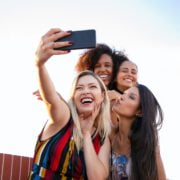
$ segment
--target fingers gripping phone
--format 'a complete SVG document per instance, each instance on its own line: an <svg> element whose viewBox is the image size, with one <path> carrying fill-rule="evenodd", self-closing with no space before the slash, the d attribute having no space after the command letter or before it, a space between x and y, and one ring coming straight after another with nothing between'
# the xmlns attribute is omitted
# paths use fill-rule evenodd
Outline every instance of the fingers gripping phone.
<svg viewBox="0 0 180 180"><path fill-rule="evenodd" d="M54 49L57 50L71 50L80 49L95 48L96 44L96 34L95 30L91 29L89 30L73 31L72 31L70 35L59 39L55 41L58 42L71 41L72 43L72 45L64 47L56 48Z"/></svg>

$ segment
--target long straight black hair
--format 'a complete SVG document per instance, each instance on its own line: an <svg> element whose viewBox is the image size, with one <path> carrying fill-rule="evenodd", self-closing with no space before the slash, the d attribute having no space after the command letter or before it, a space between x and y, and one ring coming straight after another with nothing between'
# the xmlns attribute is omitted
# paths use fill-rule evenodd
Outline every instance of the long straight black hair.
<svg viewBox="0 0 180 180"><path fill-rule="evenodd" d="M142 113L142 116L137 116L132 125L132 133L130 137L131 145L131 155L132 163L131 180L158 180L158 176L156 160L156 148L158 144L158 129L160 129L162 125L163 119L163 113L161 108L157 100L153 94L146 86L139 84L137 87L139 91L140 97L140 109Z"/></svg>

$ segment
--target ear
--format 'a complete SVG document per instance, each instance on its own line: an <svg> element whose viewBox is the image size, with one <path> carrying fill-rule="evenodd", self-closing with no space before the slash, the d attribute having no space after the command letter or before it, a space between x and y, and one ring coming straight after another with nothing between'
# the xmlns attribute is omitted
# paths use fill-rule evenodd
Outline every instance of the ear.
<svg viewBox="0 0 180 180"><path fill-rule="evenodd" d="M142 110L138 110L136 113L136 117L142 117L143 115L141 111Z"/></svg>

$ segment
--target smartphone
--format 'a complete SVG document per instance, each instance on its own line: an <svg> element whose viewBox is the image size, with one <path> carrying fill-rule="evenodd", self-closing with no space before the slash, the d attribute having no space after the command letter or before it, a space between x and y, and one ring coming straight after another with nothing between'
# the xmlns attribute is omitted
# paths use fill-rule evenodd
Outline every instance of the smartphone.
<svg viewBox="0 0 180 180"><path fill-rule="evenodd" d="M70 35L59 39L57 40L56 41L56 42L71 41L73 44L69 46L60 48L55 48L55 50L69 50L82 49L95 48L96 44L96 31L93 29L89 29L91 30L84 30L76 31L72 31Z"/></svg>

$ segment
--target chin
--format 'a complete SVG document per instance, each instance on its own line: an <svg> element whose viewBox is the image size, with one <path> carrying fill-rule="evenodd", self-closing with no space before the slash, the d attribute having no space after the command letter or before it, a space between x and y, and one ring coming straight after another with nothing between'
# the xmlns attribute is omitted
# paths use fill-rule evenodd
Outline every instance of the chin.
<svg viewBox="0 0 180 180"><path fill-rule="evenodd" d="M81 114L88 114L92 113L94 109L92 108L85 108L87 109L82 109L78 112Z"/></svg>
<svg viewBox="0 0 180 180"><path fill-rule="evenodd" d="M108 80L104 81L103 81L106 87L107 86L110 84L110 81Z"/></svg>

